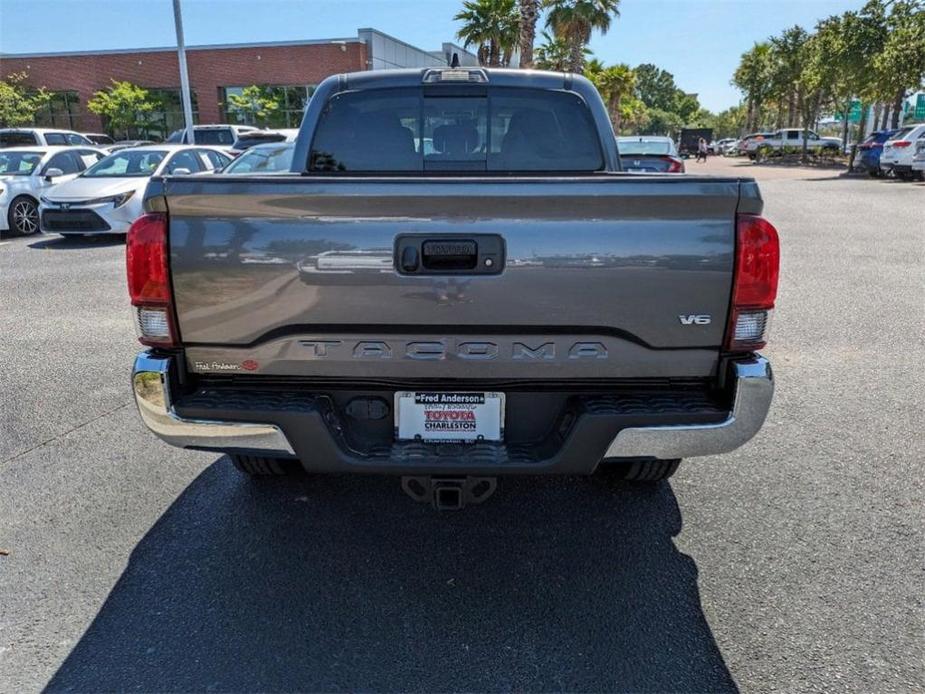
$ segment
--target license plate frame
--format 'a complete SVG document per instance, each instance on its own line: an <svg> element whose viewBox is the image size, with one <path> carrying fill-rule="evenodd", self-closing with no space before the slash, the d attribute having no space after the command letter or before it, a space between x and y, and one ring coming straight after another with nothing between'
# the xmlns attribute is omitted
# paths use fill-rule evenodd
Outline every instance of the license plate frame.
<svg viewBox="0 0 925 694"><path fill-rule="evenodd" d="M420 440L429 443L476 443L481 441L500 442L504 440L505 394L500 392L478 391L420 391L397 391L394 396L394 434L397 441Z"/></svg>

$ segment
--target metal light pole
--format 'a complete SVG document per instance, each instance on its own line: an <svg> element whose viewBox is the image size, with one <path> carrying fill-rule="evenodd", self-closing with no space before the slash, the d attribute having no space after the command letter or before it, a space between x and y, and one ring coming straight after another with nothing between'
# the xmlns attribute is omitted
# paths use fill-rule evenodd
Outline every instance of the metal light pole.
<svg viewBox="0 0 925 694"><path fill-rule="evenodd" d="M186 134L186 141L190 144L195 144L195 138L193 124L192 105L187 66L180 0L173 0L173 9L176 33L181 89L181 96L183 104Z"/></svg>

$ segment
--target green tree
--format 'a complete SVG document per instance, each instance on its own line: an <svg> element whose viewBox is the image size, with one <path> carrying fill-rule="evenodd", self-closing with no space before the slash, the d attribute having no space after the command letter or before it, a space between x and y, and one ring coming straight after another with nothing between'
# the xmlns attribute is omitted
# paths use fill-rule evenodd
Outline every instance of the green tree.
<svg viewBox="0 0 925 694"><path fill-rule="evenodd" d="M681 128L684 126L684 122L678 114L660 109L649 108L647 112L647 119L646 123L639 134L646 134L668 136L676 136Z"/></svg>
<svg viewBox="0 0 925 694"><path fill-rule="evenodd" d="M586 63L585 76L592 81L600 93L608 109L615 133L620 134L624 114L623 107L624 100L632 98L636 77L634 71L628 65L622 64L610 66L604 66L597 58Z"/></svg>
<svg viewBox="0 0 925 694"><path fill-rule="evenodd" d="M463 4L463 9L453 17L455 21L464 22L457 34L467 48L475 44L480 64L491 67L507 67L515 49L520 43L520 12L515 0L467 0Z"/></svg>
<svg viewBox="0 0 925 694"><path fill-rule="evenodd" d="M899 124L899 113L908 91L921 88L925 79L925 4L920 0L895 0L890 6L890 13L886 21L886 39L880 52L875 58L873 64L876 74L877 86L876 91L886 100L892 100L893 106L891 127L896 128Z"/></svg>
<svg viewBox="0 0 925 694"><path fill-rule="evenodd" d="M585 56L584 50L590 40L593 31L598 30L603 34L607 32L614 17L619 16L619 0L546 0L550 9L547 19L547 24L557 37L565 41L569 47L569 71L582 74Z"/></svg>
<svg viewBox="0 0 925 694"><path fill-rule="evenodd" d="M232 111L244 117L245 121L262 125L273 118L281 108L280 95L274 93L265 87L253 85L242 88L240 94L231 93L227 94L227 107Z"/></svg>
<svg viewBox="0 0 925 694"><path fill-rule="evenodd" d="M540 10L540 0L519 0L519 34L520 64L521 68L529 69L534 67L534 47L537 22Z"/></svg>
<svg viewBox="0 0 925 694"><path fill-rule="evenodd" d="M701 110L699 101L695 95L686 93L679 89L676 91L673 105L670 110L678 114L682 121L686 123Z"/></svg>
<svg viewBox="0 0 925 694"><path fill-rule="evenodd" d="M803 44L808 40L808 33L801 27L796 25L787 29L778 36L770 39L769 70L770 87L768 96L777 101L777 112L776 127L796 127L800 96L797 90L802 67L801 62ZM786 118L783 117L786 109Z"/></svg>
<svg viewBox="0 0 925 694"><path fill-rule="evenodd" d="M23 84L28 76L24 73L13 73L0 80L0 127L13 127L33 123L36 112L46 106L52 95L43 88L36 90L30 90Z"/></svg>
<svg viewBox="0 0 925 694"><path fill-rule="evenodd" d="M771 47L769 43L765 42L756 44L741 56L740 63L733 76L732 83L745 94L747 106L746 129L750 131L756 129L759 124L758 118L762 106L771 92L772 78L772 64Z"/></svg>
<svg viewBox="0 0 925 694"><path fill-rule="evenodd" d="M808 139L805 135L807 129L814 125L824 109L834 106L834 98L839 88L839 66L832 60L833 42L837 40L841 19L837 17L831 17L818 23L815 31L801 47L799 60L802 67L797 86L801 96L800 105L801 125L804 131L801 159L805 164L808 159Z"/></svg>
<svg viewBox="0 0 925 694"><path fill-rule="evenodd" d="M647 124L649 120L649 110L645 104L633 94L631 94L622 98L620 106L622 129L625 133L633 134L641 132Z"/></svg>
<svg viewBox="0 0 925 694"><path fill-rule="evenodd" d="M636 96L649 107L669 111L674 110L678 89L672 74L652 64L641 64L635 68L636 80Z"/></svg>
<svg viewBox="0 0 925 694"><path fill-rule="evenodd" d="M714 137L718 139L722 138L735 137L742 135L745 128L746 109L742 104L725 110L718 113L714 116L712 126L714 130Z"/></svg>
<svg viewBox="0 0 925 694"><path fill-rule="evenodd" d="M145 115L153 110L156 104L150 97L148 91L127 81L121 81L111 80L113 86L104 91L97 91L87 103L88 110L106 118L107 126L111 133L119 133L128 137L136 130L145 124Z"/></svg>
<svg viewBox="0 0 925 694"><path fill-rule="evenodd" d="M853 87L853 93L862 101L862 113L858 131L861 135L866 132L869 107L865 107L874 101L878 101L876 70L870 69L887 38L886 33L885 9L882 0L869 0L847 25L851 33L850 42L852 55L851 72L848 78ZM849 158L849 170L853 168L857 145L856 141Z"/></svg>
<svg viewBox="0 0 925 694"><path fill-rule="evenodd" d="M710 128L715 130L716 116L706 108L698 108L695 112L691 113L684 122L684 127L695 128Z"/></svg>

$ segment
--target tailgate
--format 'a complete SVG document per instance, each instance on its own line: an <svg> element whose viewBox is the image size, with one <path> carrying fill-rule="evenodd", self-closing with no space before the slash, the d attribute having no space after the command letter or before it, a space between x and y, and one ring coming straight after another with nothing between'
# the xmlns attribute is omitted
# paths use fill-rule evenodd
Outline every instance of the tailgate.
<svg viewBox="0 0 925 694"><path fill-rule="evenodd" d="M715 374L730 298L734 251L734 222L741 185L748 185L753 205L760 205L755 187L737 180L619 176L503 180L278 178L245 180L222 177L171 179L164 183L170 222L171 267L179 329L191 371L205 373L237 371L279 375L355 378L599 378L704 377ZM402 275L395 257L397 240L409 236L430 241L500 238L504 255L497 273L474 274L456 269L424 275Z"/></svg>

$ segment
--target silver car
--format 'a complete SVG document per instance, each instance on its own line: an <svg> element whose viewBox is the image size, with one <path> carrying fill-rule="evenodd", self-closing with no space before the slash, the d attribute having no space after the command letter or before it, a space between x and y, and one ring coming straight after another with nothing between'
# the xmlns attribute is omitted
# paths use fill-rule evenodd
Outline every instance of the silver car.
<svg viewBox="0 0 925 694"><path fill-rule="evenodd" d="M289 173L294 150L294 142L277 142L252 146L239 156L225 169L220 173L239 175L249 175L273 173Z"/></svg>
<svg viewBox="0 0 925 694"><path fill-rule="evenodd" d="M106 157L73 180L53 188L40 199L41 231L70 235L126 234L133 221L143 214L142 202L145 189L152 175L179 175L213 171L222 168L231 162L231 157L220 149L211 147L161 144L120 150Z"/></svg>

